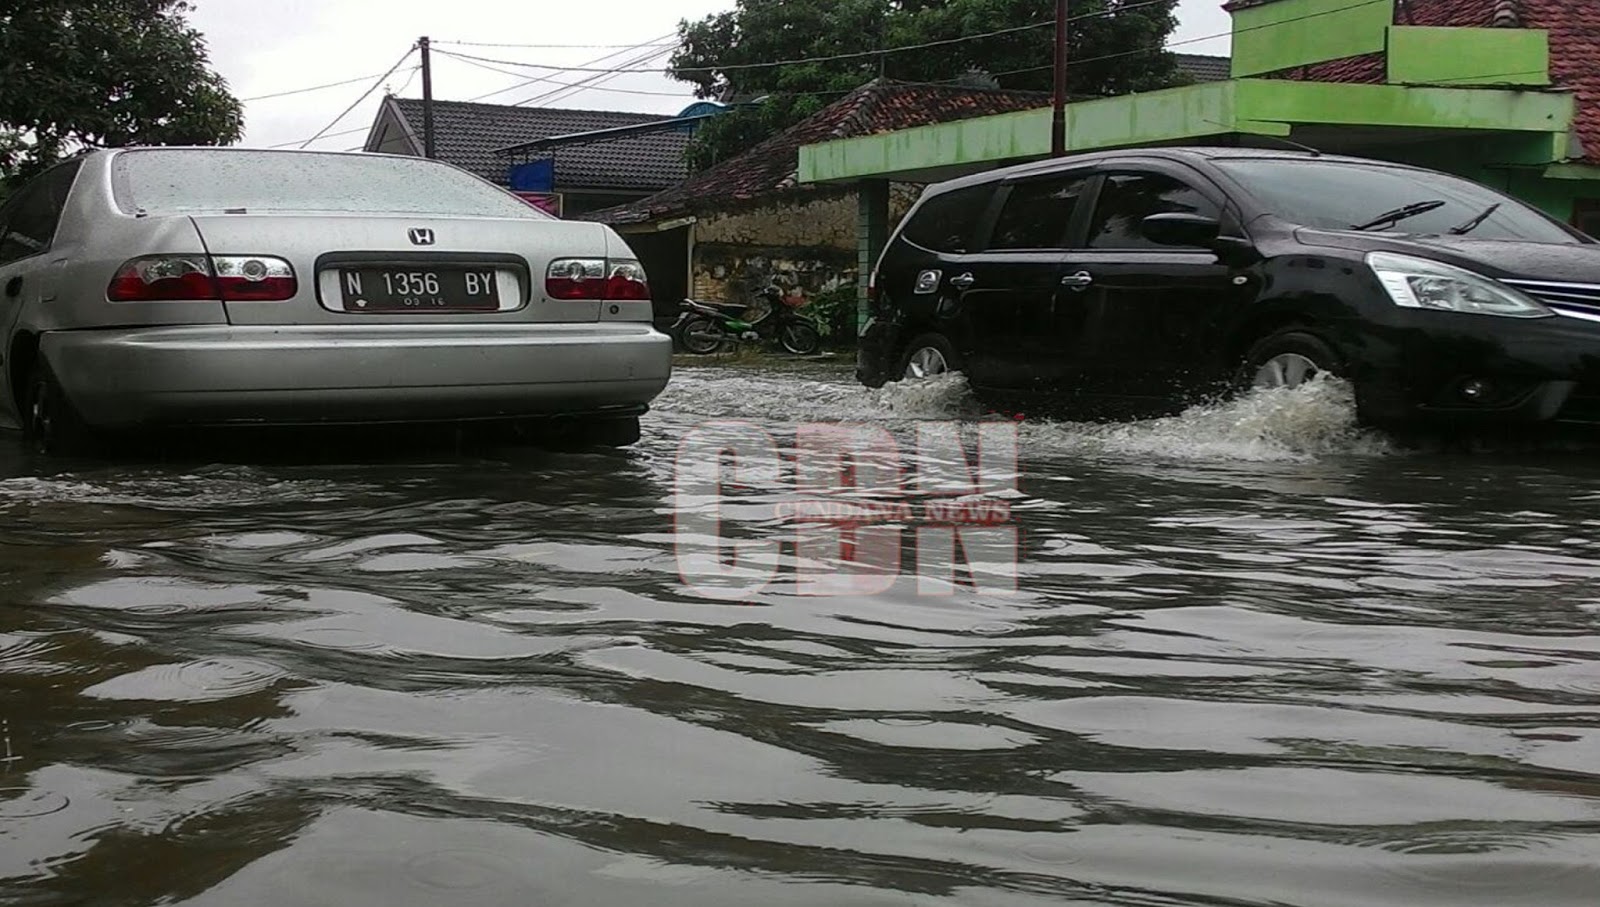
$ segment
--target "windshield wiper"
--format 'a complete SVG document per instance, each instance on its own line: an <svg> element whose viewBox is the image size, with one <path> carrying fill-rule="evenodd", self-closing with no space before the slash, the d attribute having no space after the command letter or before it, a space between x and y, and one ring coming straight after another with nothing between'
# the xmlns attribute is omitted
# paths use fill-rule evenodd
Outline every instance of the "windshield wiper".
<svg viewBox="0 0 1600 907"><path fill-rule="evenodd" d="M1432 211L1444 206L1447 202L1440 200L1429 200L1410 204L1387 212L1363 224L1352 225L1352 229L1363 231L1371 229L1375 227L1397 223L1402 220L1418 216Z"/></svg>
<svg viewBox="0 0 1600 907"><path fill-rule="evenodd" d="M1470 232L1482 224L1500 208L1502 204L1497 202L1491 205L1474 218L1460 225L1451 228L1448 232L1452 235L1462 235Z"/></svg>

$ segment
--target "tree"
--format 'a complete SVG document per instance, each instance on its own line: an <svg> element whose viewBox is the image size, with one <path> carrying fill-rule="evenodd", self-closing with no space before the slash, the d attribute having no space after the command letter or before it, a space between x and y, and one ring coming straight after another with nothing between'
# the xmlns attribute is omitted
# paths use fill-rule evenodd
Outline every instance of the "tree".
<svg viewBox="0 0 1600 907"><path fill-rule="evenodd" d="M188 4L180 0L0 0L0 179L22 180L64 156L86 147L138 144L228 144L240 138L243 120L240 102L230 94L223 79L210 69L202 35L187 23Z"/></svg>
<svg viewBox="0 0 1600 907"><path fill-rule="evenodd" d="M1047 0L736 0L736 9L679 25L679 47L669 63L672 76L695 85L697 96L727 102L751 102L702 125L691 148L691 164L700 168L749 148L751 144L797 122L875 77L922 82L950 82L981 75L1003 88L1048 91L1053 83L1055 5ZM1073 0L1069 28L1068 91L1075 97L1116 95L1182 84L1173 56L1161 46L1176 24L1174 0ZM952 42L921 50L893 50L932 42ZM983 39L973 36L1022 28Z"/></svg>

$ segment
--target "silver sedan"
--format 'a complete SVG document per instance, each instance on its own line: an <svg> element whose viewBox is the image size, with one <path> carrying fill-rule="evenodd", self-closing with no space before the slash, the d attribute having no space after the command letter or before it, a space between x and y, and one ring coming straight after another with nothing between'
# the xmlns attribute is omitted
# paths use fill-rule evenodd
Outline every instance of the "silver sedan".
<svg viewBox="0 0 1600 907"><path fill-rule="evenodd" d="M141 148L93 152L58 164L14 193L0 208L0 383L0 422L21 430L42 450L64 452L110 430L186 425L420 422L560 416L599 444L625 445L638 438L638 417L665 387L671 370L671 339L654 329L647 277L625 242L608 226L555 219L484 180L441 162L401 156L212 148Z"/></svg>

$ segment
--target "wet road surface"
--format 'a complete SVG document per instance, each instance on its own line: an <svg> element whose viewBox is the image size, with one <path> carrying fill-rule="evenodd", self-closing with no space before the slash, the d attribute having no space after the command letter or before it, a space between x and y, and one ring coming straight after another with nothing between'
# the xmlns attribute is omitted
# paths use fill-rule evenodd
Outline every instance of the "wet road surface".
<svg viewBox="0 0 1600 907"><path fill-rule="evenodd" d="M1480 455L1407 452L1352 429L1336 389L1314 388L1134 426L1022 425L1012 519L1020 534L1016 589L813 597L781 581L734 602L695 595L681 576L673 509L679 443L714 420L752 422L789 447L801 422L882 425L910 449L917 424L978 415L957 381L873 392L854 386L843 368L781 372L693 367L679 371L636 449L619 453L428 449L330 462L43 464L0 446L0 501L7 523L0 552L0 902L8 905L1045 904L1148 905L1579 905L1600 895L1600 459L1578 451Z"/></svg>

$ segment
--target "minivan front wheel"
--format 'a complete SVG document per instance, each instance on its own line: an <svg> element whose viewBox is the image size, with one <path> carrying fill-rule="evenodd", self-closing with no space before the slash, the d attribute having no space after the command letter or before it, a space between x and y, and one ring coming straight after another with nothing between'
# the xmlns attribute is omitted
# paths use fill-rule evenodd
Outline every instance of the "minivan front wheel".
<svg viewBox="0 0 1600 907"><path fill-rule="evenodd" d="M1344 371L1340 358L1329 345L1314 335L1301 330L1285 330L1266 336L1251 347L1237 377L1236 386L1239 391L1246 392L1256 389L1295 388L1321 375L1341 377Z"/></svg>
<svg viewBox="0 0 1600 907"><path fill-rule="evenodd" d="M929 333L916 337L906 347L900 361L900 379L921 380L960 370L959 358L948 340L941 335Z"/></svg>

